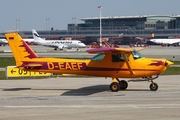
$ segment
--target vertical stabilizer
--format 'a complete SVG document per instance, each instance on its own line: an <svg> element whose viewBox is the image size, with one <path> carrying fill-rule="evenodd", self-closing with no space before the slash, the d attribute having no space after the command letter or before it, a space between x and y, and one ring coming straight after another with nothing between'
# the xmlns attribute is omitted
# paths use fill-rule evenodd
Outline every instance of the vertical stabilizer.
<svg viewBox="0 0 180 120"><path fill-rule="evenodd" d="M34 41L34 44L41 45L45 43L45 40L40 37L38 33L37 33L35 29L32 29L32 33Z"/></svg>
<svg viewBox="0 0 180 120"><path fill-rule="evenodd" d="M36 31L35 29L32 29L32 33L34 40L42 39Z"/></svg>
<svg viewBox="0 0 180 120"><path fill-rule="evenodd" d="M153 39L157 37L155 35L152 31L151 36Z"/></svg>
<svg viewBox="0 0 180 120"><path fill-rule="evenodd" d="M7 33L9 34L5 34L6 38L8 41L10 47L13 53L14 57L16 61L16 66L20 66L24 63L21 61L33 58L37 58L38 57L36 53L29 47L27 43L22 40L21 36L17 33Z"/></svg>

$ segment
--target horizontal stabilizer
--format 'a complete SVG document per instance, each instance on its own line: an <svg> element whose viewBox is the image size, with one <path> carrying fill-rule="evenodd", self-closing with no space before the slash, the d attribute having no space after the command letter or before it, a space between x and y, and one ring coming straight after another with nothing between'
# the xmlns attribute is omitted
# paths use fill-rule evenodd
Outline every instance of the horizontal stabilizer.
<svg viewBox="0 0 180 120"><path fill-rule="evenodd" d="M40 64L36 64L32 63L34 64L27 64L22 66L27 67L31 67L29 68L34 67L32 68L37 67L42 67L44 65Z"/></svg>

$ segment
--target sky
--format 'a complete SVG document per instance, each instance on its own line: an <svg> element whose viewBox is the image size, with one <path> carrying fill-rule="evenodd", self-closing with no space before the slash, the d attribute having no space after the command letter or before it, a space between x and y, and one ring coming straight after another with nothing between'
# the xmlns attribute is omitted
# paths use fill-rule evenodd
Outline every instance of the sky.
<svg viewBox="0 0 180 120"><path fill-rule="evenodd" d="M76 24L81 23L85 23L79 19L82 19L80 18L99 17L100 15L100 9L98 9L98 6L103 6L102 11L102 17L120 16L124 16L147 15L180 15L180 0L0 0L0 32L11 30L17 30L15 29L22 30L31 31L32 29L41 30L46 30L52 27L56 30L67 30L67 24L76 23Z"/></svg>

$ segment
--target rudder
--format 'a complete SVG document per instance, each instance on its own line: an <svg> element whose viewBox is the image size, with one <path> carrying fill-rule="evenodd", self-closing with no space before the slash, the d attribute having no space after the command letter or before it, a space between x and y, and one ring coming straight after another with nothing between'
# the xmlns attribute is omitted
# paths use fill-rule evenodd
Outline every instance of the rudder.
<svg viewBox="0 0 180 120"><path fill-rule="evenodd" d="M46 41L40 37L38 33L37 33L35 29L32 29L32 33L34 41L34 44L41 45Z"/></svg>

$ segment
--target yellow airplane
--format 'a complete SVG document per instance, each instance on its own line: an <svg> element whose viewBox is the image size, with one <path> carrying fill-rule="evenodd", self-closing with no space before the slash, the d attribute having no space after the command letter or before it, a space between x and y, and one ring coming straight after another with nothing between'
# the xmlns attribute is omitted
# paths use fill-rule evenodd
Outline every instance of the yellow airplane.
<svg viewBox="0 0 180 120"><path fill-rule="evenodd" d="M72 59L54 58L50 58L40 57L22 40L21 36L17 33L7 33L5 35L10 47L11 48L16 62L16 66L20 69L28 71L42 72L46 72L58 74L73 74L93 76L108 77L112 77L112 82L110 85L110 89L112 92L116 92L120 90L124 90L128 87L128 83L124 80L119 80L119 78L133 78L128 81L149 81L151 82L150 86L150 90L155 91L158 89L158 85L152 81L157 78L158 78L159 74L163 73L169 66L173 64L173 63L165 59L153 58L144 58L138 51L143 49L141 48L132 49L128 48L96 48L87 50L87 52L92 54L96 54L92 59L86 60Z"/></svg>

